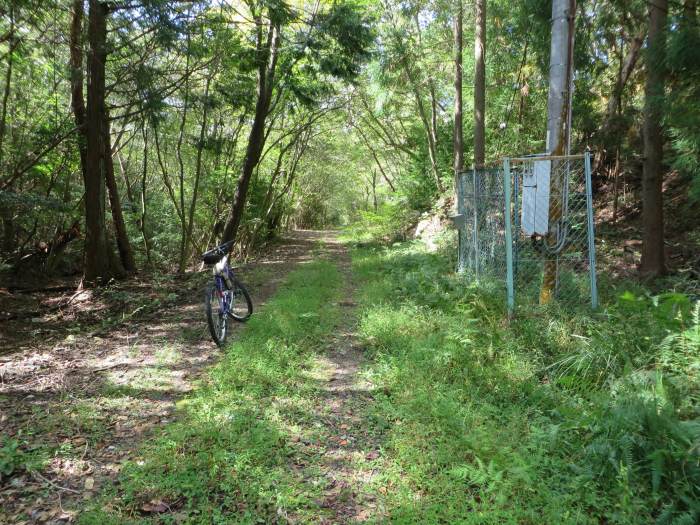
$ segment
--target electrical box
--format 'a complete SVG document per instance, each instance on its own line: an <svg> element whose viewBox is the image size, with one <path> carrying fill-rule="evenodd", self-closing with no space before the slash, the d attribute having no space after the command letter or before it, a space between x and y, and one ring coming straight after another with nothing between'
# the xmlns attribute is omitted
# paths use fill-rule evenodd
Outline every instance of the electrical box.
<svg viewBox="0 0 700 525"><path fill-rule="evenodd" d="M542 160L532 162L532 170L526 170L523 175L522 188L521 227L526 236L538 235L545 236L548 232L551 160Z"/></svg>

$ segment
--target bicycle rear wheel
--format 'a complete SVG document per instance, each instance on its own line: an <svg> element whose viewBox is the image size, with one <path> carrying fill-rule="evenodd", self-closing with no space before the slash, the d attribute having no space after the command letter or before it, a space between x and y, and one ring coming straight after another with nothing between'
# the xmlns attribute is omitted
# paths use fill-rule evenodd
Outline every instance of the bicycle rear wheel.
<svg viewBox="0 0 700 525"><path fill-rule="evenodd" d="M205 294L205 308L209 330L213 340L218 346L222 347L225 343L228 334L227 317L224 306L224 292L219 291L216 284L212 283L207 286Z"/></svg>
<svg viewBox="0 0 700 525"><path fill-rule="evenodd" d="M247 290L241 282L234 278L233 281L232 297L231 304L229 311L229 315L235 320L239 322L244 322L249 319L253 312L253 306L251 298Z"/></svg>

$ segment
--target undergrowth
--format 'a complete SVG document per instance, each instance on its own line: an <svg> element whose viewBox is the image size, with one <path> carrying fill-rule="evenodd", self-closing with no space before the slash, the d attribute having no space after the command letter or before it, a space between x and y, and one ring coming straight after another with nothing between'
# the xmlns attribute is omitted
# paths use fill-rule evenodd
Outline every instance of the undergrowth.
<svg viewBox="0 0 700 525"><path fill-rule="evenodd" d="M364 416L384 433L384 467L376 483L379 492L385 492L387 515L395 523L621 523L661 523L688 524L700 522L700 307L681 294L650 295L639 288L624 293L624 286L610 293L611 300L597 313L533 307L508 321L501 292L493 288L473 286L454 273L448 255L426 253L415 243L385 248L355 249L353 268L362 281L360 335L372 359L366 372L377 389L376 401Z"/></svg>
<svg viewBox="0 0 700 525"><path fill-rule="evenodd" d="M180 416L176 422L164 428L162 434L144 446L138 459L127 464L121 474L119 488L104 496L98 507L82 515L82 523L262 523L283 522L289 510L313 513L318 489L296 476L290 468L288 438L292 429L313 419L313 399L320 387L306 375L315 356L337 320L337 307L330 306L338 295L341 279L336 267L328 261L316 261L294 271L263 311L253 316L237 341L230 345L224 357L193 396L179 403Z"/></svg>
<svg viewBox="0 0 700 525"><path fill-rule="evenodd" d="M364 243L372 243L378 241L387 242L397 240L403 240L406 231L410 229L410 224L417 221L419 214L404 202L392 203L387 202L378 207L377 211L365 210L358 210L356 220L345 229L341 236L342 240Z"/></svg>

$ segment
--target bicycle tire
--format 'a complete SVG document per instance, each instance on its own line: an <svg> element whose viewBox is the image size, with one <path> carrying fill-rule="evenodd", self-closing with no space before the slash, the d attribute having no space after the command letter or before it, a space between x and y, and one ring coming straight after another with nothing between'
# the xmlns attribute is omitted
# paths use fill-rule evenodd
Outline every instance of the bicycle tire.
<svg viewBox="0 0 700 525"><path fill-rule="evenodd" d="M205 308L209 330L213 340L220 347L224 347L228 333L227 319L225 315L219 315L218 312L220 310L218 292L216 285L212 283L206 287L205 298ZM216 300L217 312L213 311L212 299ZM220 326L222 322L224 326Z"/></svg>
<svg viewBox="0 0 700 525"><path fill-rule="evenodd" d="M230 317L239 322L245 322L250 318L253 312L253 307L252 300L249 293L243 284L235 278L233 280L233 297L230 311L229 312ZM235 307L237 303L241 299L241 295L245 303L244 309L237 312Z"/></svg>

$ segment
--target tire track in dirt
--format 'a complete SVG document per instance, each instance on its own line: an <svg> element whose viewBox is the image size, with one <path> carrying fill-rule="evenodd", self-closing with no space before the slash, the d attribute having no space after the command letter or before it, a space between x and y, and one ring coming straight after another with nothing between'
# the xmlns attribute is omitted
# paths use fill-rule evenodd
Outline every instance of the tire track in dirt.
<svg viewBox="0 0 700 525"><path fill-rule="evenodd" d="M325 249L339 268L345 281L343 296L339 302L340 318L333 338L327 342L327 353L317 358L316 376L321 384L321 392L315 408L316 419L322 424L321 438L316 440L297 439L295 445L296 453L292 459L293 464L304 466L295 468L300 476L307 480L313 479L324 487L322 499L316 502L323 510L323 516L318 517L321 524L340 524L361 522L376 518L379 511L376 499L369 489L376 474L372 464L380 455L378 441L362 417L367 405L373 402L372 394L373 386L359 374L365 354L355 334L358 318L354 296L356 287L352 271L349 251L333 235L324 239ZM317 458L316 462L305 462L304 458Z"/></svg>

